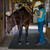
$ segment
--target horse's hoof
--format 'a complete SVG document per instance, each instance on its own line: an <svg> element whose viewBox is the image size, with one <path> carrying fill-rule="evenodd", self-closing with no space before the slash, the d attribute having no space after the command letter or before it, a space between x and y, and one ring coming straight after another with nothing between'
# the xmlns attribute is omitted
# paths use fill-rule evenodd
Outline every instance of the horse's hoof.
<svg viewBox="0 0 50 50"><path fill-rule="evenodd" d="M22 43L19 43L19 45L22 45Z"/></svg>
<svg viewBox="0 0 50 50"><path fill-rule="evenodd" d="M22 44L20 40L19 43L20 46Z"/></svg>
<svg viewBox="0 0 50 50"><path fill-rule="evenodd" d="M26 45L29 45L29 42L26 42Z"/></svg>

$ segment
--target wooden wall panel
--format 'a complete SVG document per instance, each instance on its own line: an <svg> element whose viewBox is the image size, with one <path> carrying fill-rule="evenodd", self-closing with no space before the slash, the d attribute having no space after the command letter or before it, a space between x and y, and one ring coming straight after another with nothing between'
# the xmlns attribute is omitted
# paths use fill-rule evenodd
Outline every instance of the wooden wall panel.
<svg viewBox="0 0 50 50"><path fill-rule="evenodd" d="M0 43L3 39L5 34L4 33L4 20L3 15L0 14Z"/></svg>
<svg viewBox="0 0 50 50"><path fill-rule="evenodd" d="M50 27L49 29L47 25L46 30L46 34L49 39L50 39Z"/></svg>
<svg viewBox="0 0 50 50"><path fill-rule="evenodd" d="M0 0L0 14L3 13L3 5L2 7L3 3L3 0Z"/></svg>
<svg viewBox="0 0 50 50"><path fill-rule="evenodd" d="M5 17L6 9L6 0L0 0L0 8L1 6L0 11L0 42L3 40L6 34L5 32L6 24L6 15Z"/></svg>
<svg viewBox="0 0 50 50"><path fill-rule="evenodd" d="M14 0L14 2L23 2L23 0ZM43 2L45 0L33 0L33 2L36 1L42 1ZM27 1L28 0L26 0L26 1Z"/></svg>
<svg viewBox="0 0 50 50"><path fill-rule="evenodd" d="M50 37L50 27L49 29L47 25L46 30L46 34L49 39ZM50 11L50 0L49 1L49 13Z"/></svg>
<svg viewBox="0 0 50 50"><path fill-rule="evenodd" d="M33 0L33 2L31 2L29 1L29 3L32 3L32 6L34 6L34 5L36 1L41 1L44 2L45 0ZM23 2L23 0L14 0L14 2ZM27 1L27 0L26 1ZM27 2L26 2L27 3Z"/></svg>
<svg viewBox="0 0 50 50"><path fill-rule="evenodd" d="M49 9L50 9L50 0L49 0ZM50 11L50 10L49 10Z"/></svg>

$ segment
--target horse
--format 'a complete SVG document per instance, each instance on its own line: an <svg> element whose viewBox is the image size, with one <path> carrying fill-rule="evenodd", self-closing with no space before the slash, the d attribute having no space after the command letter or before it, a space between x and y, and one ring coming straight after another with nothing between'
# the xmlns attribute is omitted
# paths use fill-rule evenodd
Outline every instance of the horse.
<svg viewBox="0 0 50 50"><path fill-rule="evenodd" d="M28 35L28 29L29 25L31 22L33 17L31 13L24 7L20 8L21 9L14 11L9 17L8 15L9 21L10 24L12 24L8 27L11 27L10 30L16 25L18 26L19 32L19 43L21 43L22 30L22 27L25 26L26 34L25 32L26 36L26 43L29 41L28 38L29 40ZM11 19L11 23L10 21Z"/></svg>

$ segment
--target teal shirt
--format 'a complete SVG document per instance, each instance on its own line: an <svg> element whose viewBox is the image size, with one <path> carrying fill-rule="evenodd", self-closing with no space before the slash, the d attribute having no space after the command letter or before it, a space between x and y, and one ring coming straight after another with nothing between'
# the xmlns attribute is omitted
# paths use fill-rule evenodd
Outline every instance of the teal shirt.
<svg viewBox="0 0 50 50"><path fill-rule="evenodd" d="M42 18L37 18L37 21L40 22L44 21L45 19L44 20L45 14L45 9L44 8L40 9L37 13L39 17L40 14L40 11L44 11L43 12Z"/></svg>

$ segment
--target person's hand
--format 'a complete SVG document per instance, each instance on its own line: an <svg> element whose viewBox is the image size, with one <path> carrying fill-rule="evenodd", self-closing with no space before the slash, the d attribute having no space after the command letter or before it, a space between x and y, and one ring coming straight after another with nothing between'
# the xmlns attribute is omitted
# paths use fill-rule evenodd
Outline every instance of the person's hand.
<svg viewBox="0 0 50 50"><path fill-rule="evenodd" d="M37 13L35 13L36 15L37 17Z"/></svg>
<svg viewBox="0 0 50 50"><path fill-rule="evenodd" d="M32 15L35 16L35 14Z"/></svg>

